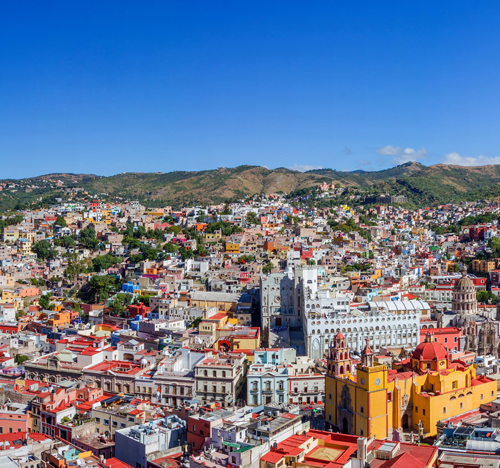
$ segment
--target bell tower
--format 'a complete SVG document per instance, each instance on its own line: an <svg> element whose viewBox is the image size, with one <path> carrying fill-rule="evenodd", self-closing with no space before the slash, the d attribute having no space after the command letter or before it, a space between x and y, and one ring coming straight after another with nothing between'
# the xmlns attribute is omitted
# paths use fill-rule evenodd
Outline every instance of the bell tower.
<svg viewBox="0 0 500 468"><path fill-rule="evenodd" d="M366 343L365 347L362 351L361 356L361 366L365 368L369 368L374 366L374 354L369 345L369 339L366 339Z"/></svg>
<svg viewBox="0 0 500 468"><path fill-rule="evenodd" d="M333 345L330 349L329 355L327 360L328 364L328 375L331 377L345 377L351 373L352 369L352 361L350 357L350 353L344 336L340 332L335 336Z"/></svg>

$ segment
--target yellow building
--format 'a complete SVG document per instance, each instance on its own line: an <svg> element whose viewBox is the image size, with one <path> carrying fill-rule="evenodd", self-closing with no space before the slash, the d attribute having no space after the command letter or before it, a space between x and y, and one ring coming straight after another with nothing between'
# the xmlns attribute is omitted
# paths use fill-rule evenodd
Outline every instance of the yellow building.
<svg viewBox="0 0 500 468"><path fill-rule="evenodd" d="M433 436L437 434L437 424L440 420L449 418L477 408L482 404L494 401L497 391L496 382L486 377L476 377L476 367L467 365L461 361L451 361L448 353L441 344L434 341L432 335L427 335L425 341L417 346L410 358L393 365L393 369L376 362L373 353L367 344L362 353L361 362L356 368L355 377L348 348L343 335L338 333L329 354L326 381L326 391L325 414L327 424L338 427L342 432L360 436L382 438L391 437L393 430L421 432L423 436Z"/></svg>
<svg viewBox="0 0 500 468"><path fill-rule="evenodd" d="M234 243L226 242L225 245L225 252L230 253L240 253L240 244L238 243Z"/></svg>

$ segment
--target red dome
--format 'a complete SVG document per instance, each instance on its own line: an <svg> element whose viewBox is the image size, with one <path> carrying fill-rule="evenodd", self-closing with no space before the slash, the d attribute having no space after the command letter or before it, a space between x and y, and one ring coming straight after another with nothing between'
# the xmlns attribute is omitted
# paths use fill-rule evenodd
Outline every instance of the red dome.
<svg viewBox="0 0 500 468"><path fill-rule="evenodd" d="M417 346L412 354L412 359L417 359L427 361L448 359L448 353L441 344L436 342L432 342L424 341Z"/></svg>

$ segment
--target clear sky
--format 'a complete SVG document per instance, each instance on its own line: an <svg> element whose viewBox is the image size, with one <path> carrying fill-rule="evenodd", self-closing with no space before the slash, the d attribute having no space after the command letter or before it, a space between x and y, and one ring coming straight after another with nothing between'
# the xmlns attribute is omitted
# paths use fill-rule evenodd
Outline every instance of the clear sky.
<svg viewBox="0 0 500 468"><path fill-rule="evenodd" d="M0 1L0 178L24 177L54 172L72 172L108 175L126 171L143 172L204 169L245 164L298 168L328 167L340 170L376 170L414 159L428 165L443 162L471 165L500 162L500 1L356 1L190 0L45 1Z"/></svg>

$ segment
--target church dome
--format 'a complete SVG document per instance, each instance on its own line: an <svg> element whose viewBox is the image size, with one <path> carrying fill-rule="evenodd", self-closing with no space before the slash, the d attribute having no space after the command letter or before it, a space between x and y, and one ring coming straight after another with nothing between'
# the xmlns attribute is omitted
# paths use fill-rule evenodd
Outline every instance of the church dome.
<svg viewBox="0 0 500 468"><path fill-rule="evenodd" d="M417 346L412 354L411 358L414 359L426 361L443 360L448 358L448 353L441 344L431 340L430 336L426 337L426 341L422 342Z"/></svg>
<svg viewBox="0 0 500 468"><path fill-rule="evenodd" d="M464 269L462 269L462 276L455 284L455 285L453 289L454 292L467 293L474 293L475 295L476 291L475 286L473 282L467 275L467 271L464 267Z"/></svg>

